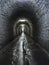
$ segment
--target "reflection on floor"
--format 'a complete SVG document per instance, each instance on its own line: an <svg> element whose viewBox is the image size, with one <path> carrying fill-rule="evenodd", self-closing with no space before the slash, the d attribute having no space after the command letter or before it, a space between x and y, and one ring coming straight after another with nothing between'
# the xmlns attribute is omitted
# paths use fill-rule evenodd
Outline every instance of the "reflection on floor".
<svg viewBox="0 0 49 65"><path fill-rule="evenodd" d="M9 44L2 49L0 51L0 65L49 65L49 57L47 55L38 45L34 44L34 41L29 37L23 34L21 36L17 38Z"/></svg>

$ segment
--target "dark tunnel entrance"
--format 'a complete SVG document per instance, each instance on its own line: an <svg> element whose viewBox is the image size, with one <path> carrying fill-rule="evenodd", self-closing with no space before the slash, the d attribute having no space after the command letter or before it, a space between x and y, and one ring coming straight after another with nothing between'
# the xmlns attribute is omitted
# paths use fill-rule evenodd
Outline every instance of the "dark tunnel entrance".
<svg viewBox="0 0 49 65"><path fill-rule="evenodd" d="M21 7L18 7L17 9L15 9L10 17L9 20L11 23L12 32L13 32L13 28L14 28L14 26L19 19L22 19L23 20L24 19L28 20L28 22L32 28L32 33L30 33L31 37L33 37L33 39L36 41L38 40L39 24L37 23L38 22L38 18L36 17L36 14L35 14L34 9L32 10L30 6L23 4L24 6ZM14 33L11 33L14 34ZM24 7L24 6L26 6ZM24 23L26 23L24 22ZM30 31L31 32L31 31Z"/></svg>

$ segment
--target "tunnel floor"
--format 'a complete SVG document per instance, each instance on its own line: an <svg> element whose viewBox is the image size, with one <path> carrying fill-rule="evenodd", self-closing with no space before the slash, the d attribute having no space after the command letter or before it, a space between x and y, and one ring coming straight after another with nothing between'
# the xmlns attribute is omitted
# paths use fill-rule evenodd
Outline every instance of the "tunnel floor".
<svg viewBox="0 0 49 65"><path fill-rule="evenodd" d="M34 44L33 40L31 38L27 36L28 45L30 43L33 45L31 46L32 48L31 48L31 54L33 55L31 56L33 61L31 62L32 64L30 64L28 62L26 64L25 63L21 65L49 65L49 58L46 53L38 45ZM14 41L13 41L2 49L0 50L0 65L12 65L11 63L12 60L11 59L12 58L13 49L12 48L13 47L13 43L17 42L18 43L17 41L19 41L19 38L21 38L21 36L15 39ZM25 42L26 40L24 41L22 38L20 42L23 41ZM16 65L19 65L19 64L16 64ZM24 60L25 61L25 60ZM13 65L14 65L14 64Z"/></svg>

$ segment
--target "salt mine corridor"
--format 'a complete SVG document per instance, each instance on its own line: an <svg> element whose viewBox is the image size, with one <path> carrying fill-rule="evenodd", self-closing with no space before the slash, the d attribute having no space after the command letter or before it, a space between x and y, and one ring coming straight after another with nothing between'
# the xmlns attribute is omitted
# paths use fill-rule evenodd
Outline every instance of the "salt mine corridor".
<svg viewBox="0 0 49 65"><path fill-rule="evenodd" d="M49 0L0 0L0 65L49 65Z"/></svg>

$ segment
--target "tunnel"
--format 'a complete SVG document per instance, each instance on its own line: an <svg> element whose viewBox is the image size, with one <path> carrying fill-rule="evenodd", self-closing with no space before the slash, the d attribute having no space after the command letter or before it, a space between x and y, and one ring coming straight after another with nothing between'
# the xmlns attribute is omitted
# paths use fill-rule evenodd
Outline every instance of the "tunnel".
<svg viewBox="0 0 49 65"><path fill-rule="evenodd" d="M0 65L49 65L49 1L47 0L0 0Z"/></svg>

